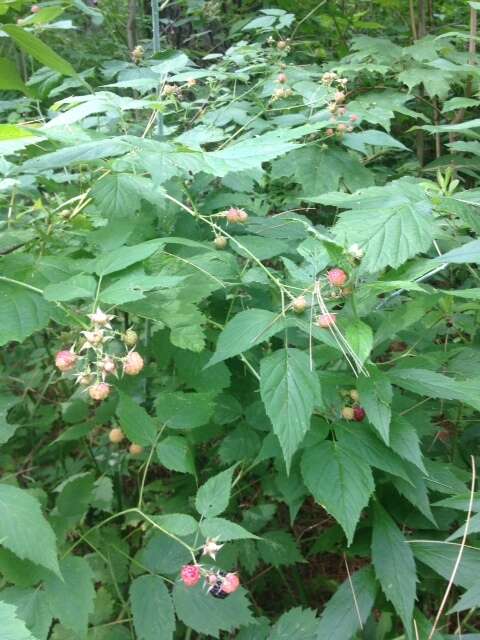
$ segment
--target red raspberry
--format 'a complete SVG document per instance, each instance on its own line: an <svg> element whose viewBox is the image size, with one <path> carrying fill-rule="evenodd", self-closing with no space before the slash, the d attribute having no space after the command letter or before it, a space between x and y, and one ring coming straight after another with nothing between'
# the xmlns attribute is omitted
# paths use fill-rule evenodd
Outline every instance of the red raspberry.
<svg viewBox="0 0 480 640"><path fill-rule="evenodd" d="M317 325L322 328L326 328L330 327L336 323L336 314L325 313L318 316L317 315L316 321Z"/></svg>
<svg viewBox="0 0 480 640"><path fill-rule="evenodd" d="M361 407L354 407L353 410L353 419L358 422L362 422L365 418L366 414L365 410Z"/></svg>
<svg viewBox="0 0 480 640"><path fill-rule="evenodd" d="M184 565L181 570L181 578L186 587L194 587L199 581L201 577L201 573L199 565Z"/></svg>
<svg viewBox="0 0 480 640"><path fill-rule="evenodd" d="M327 278L330 284L334 286L338 286L340 287L344 285L347 280L348 276L341 268L335 268L327 272Z"/></svg>
<svg viewBox="0 0 480 640"><path fill-rule="evenodd" d="M358 116L355 114L351 114L350 117L350 121L352 122L356 122L358 120Z"/></svg>
<svg viewBox="0 0 480 640"><path fill-rule="evenodd" d="M234 573L227 573L223 579L222 589L225 593L229 594L234 593L238 589L240 585L240 581L238 576Z"/></svg>
<svg viewBox="0 0 480 640"><path fill-rule="evenodd" d="M78 356L74 353L70 351L65 350L57 353L55 359L55 363L57 367L61 372L65 372L69 371L75 367L77 360Z"/></svg>
<svg viewBox="0 0 480 640"><path fill-rule="evenodd" d="M277 77L277 82L282 83L282 84L287 82L288 79L286 74L284 73L279 73Z"/></svg>

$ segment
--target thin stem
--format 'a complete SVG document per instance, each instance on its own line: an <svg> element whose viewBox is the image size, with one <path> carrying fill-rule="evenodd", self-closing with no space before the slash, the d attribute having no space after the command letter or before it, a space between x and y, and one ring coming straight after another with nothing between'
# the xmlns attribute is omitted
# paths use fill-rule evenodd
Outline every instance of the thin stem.
<svg viewBox="0 0 480 640"><path fill-rule="evenodd" d="M143 500L144 489L145 487L146 479L153 455L156 450L156 446L164 430L166 425L163 425L156 437L150 451L144 470L143 474L139 493L138 508L141 509Z"/></svg>

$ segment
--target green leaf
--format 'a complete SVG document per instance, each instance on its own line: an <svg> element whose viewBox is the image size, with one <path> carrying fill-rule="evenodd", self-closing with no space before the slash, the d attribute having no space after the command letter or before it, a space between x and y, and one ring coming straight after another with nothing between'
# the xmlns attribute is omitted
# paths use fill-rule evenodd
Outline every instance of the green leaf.
<svg viewBox="0 0 480 640"><path fill-rule="evenodd" d="M12 587L1 590L1 601L17 608L17 616L24 621L27 627L35 637L36 640L46 640L49 632L52 620L52 616L47 601L45 591L37 589L23 589L16 587Z"/></svg>
<svg viewBox="0 0 480 640"><path fill-rule="evenodd" d="M377 584L371 567L366 567L351 575L351 582L347 579L328 602L317 628L317 639L335 638L335 640L350 640L363 625L370 614L377 594Z"/></svg>
<svg viewBox="0 0 480 640"><path fill-rule="evenodd" d="M2 631L2 640L36 640L27 628L24 622L17 617L17 610L15 606L0 601L0 627Z"/></svg>
<svg viewBox="0 0 480 640"><path fill-rule="evenodd" d="M260 392L268 415L273 425L273 429L280 442L288 470L289 469L293 455L298 448L310 426L310 421L316 399L320 393L320 387L316 372L311 370L308 354L296 349L281 349L262 359L260 367Z"/></svg>
<svg viewBox="0 0 480 640"><path fill-rule="evenodd" d="M443 374L424 369L410 368L412 369L395 369L389 372L390 379L393 383L402 388L417 394L435 398L442 398L448 400L457 400L465 403L480 411L480 396L478 392L478 379L474 379L458 381Z"/></svg>
<svg viewBox="0 0 480 640"><path fill-rule="evenodd" d="M238 627L247 625L253 622L253 617L251 613L244 589L241 588L224 600L217 599L209 595L200 584L188 589L183 583L176 582L173 592L173 595L176 613L178 617L186 626L191 628L198 633L219 638L221 631L232 632Z"/></svg>
<svg viewBox="0 0 480 640"><path fill-rule="evenodd" d="M0 538L1 544L14 553L20 558L29 560L59 574L59 567L57 557L55 534L47 521L42 514L39 502L29 493L14 486L0 483Z"/></svg>
<svg viewBox="0 0 480 640"><path fill-rule="evenodd" d="M343 204L339 203L343 207L352 207L351 211L340 214L339 220L334 228L335 238L346 246L356 243L364 250L365 254L361 261L360 270L364 272L375 273L388 266L397 267L413 256L428 250L431 245L435 228L430 211L432 207L419 186L399 182L382 188L374 187L353 196ZM330 204L327 195L316 199L326 204ZM377 206L380 200L381 206Z"/></svg>
<svg viewBox="0 0 480 640"><path fill-rule="evenodd" d="M227 508L230 498L233 472L235 471L236 464L228 469L210 478L199 489L196 496L195 505L198 512L205 518L209 518L219 515Z"/></svg>
<svg viewBox="0 0 480 640"><path fill-rule="evenodd" d="M279 531L269 531L262 535L261 539L258 543L258 550L264 562L275 567L288 566L305 561L292 534L286 531L281 530Z"/></svg>
<svg viewBox="0 0 480 640"><path fill-rule="evenodd" d="M352 322L350 322L346 325L345 336L351 347L363 365L370 354L373 344L373 333L371 327L363 321L357 319Z"/></svg>
<svg viewBox="0 0 480 640"><path fill-rule="evenodd" d="M473 263L480 264L480 240L474 240L465 244L442 255L437 261L441 259L441 263L458 263L456 264Z"/></svg>
<svg viewBox="0 0 480 640"><path fill-rule="evenodd" d="M86 511L93 497L94 479L94 475L91 471L70 476L54 490L59 494L56 502L60 515L65 518L72 517L81 517Z"/></svg>
<svg viewBox="0 0 480 640"><path fill-rule="evenodd" d="M403 150L409 150L402 143L383 131L375 130L368 130L356 133L348 133L343 136L343 145L367 155L368 151L367 146L373 146L387 148L395 148Z"/></svg>
<svg viewBox="0 0 480 640"><path fill-rule="evenodd" d="M285 328L285 319L282 314L278 314L262 309L250 309L239 313L226 324L218 339L216 350L209 363L210 366L217 363L247 351L255 345L267 340L280 331Z"/></svg>
<svg viewBox="0 0 480 640"><path fill-rule="evenodd" d="M130 597L132 605L133 621L138 640L172 640L175 629L175 619L173 606L170 594L162 578L155 575L146 575L135 579L130 585Z"/></svg>
<svg viewBox="0 0 480 640"><path fill-rule="evenodd" d="M47 302L37 293L21 286L0 281L0 307L2 311L2 320L0 324L0 347L11 341L21 342L33 333L46 327L49 321L51 308Z"/></svg>
<svg viewBox="0 0 480 640"><path fill-rule="evenodd" d="M142 445L150 445L154 442L157 431L154 421L147 413L144 408L138 405L128 394L120 393L120 397L116 412L121 426L130 441Z"/></svg>
<svg viewBox="0 0 480 640"><path fill-rule="evenodd" d="M399 456L417 466L420 470L426 474L426 470L423 462L423 458L420 446L419 436L414 426L401 416L395 416L392 420L390 426L390 446Z"/></svg>
<svg viewBox="0 0 480 640"><path fill-rule="evenodd" d="M130 146L121 136L117 138L98 140L78 144L74 146L60 149L28 160L23 163L22 168L25 172L35 173L51 169L62 168L77 163L95 161L101 159L125 154L129 151Z"/></svg>
<svg viewBox="0 0 480 640"><path fill-rule="evenodd" d="M38 37L16 25L9 24L7 25L2 25L2 29L24 50L30 55L42 64L63 75L72 76L77 75L71 64L60 56L38 38Z"/></svg>
<svg viewBox="0 0 480 640"><path fill-rule="evenodd" d="M257 538L257 536L251 533L241 526L236 523L230 521L223 518L211 517L202 521L200 525L200 529L203 535L207 538L215 538L221 541L226 541Z"/></svg>
<svg viewBox="0 0 480 640"><path fill-rule="evenodd" d="M69 556L60 562L61 573L63 580L59 577L50 575L45 580L46 593L50 608L54 617L58 618L63 625L74 632L82 639L86 638L88 625L88 618L94 609L94 600L95 594L92 569L84 558L76 556Z"/></svg>
<svg viewBox="0 0 480 640"><path fill-rule="evenodd" d="M94 270L98 275L103 276L122 270L149 257L164 246L165 242L162 240L154 240L131 246L126 246L109 252L96 259L94 266Z"/></svg>
<svg viewBox="0 0 480 640"><path fill-rule="evenodd" d="M20 75L14 62L6 58L0 57L0 90L17 90L22 92L27 95L29 92Z"/></svg>
<svg viewBox="0 0 480 640"><path fill-rule="evenodd" d="M359 380L357 386L360 396L361 405L365 409L368 419L378 432L386 444L389 445L389 433L391 417L391 403L393 395L393 390L388 380L383 373L376 368L369 368L370 377L362 376Z"/></svg>
<svg viewBox="0 0 480 640"><path fill-rule="evenodd" d="M8 393L6 394L0 392L0 444L6 443L10 439L17 429L17 425L14 425L7 422L7 416L11 407L18 403L19 398Z"/></svg>
<svg viewBox="0 0 480 640"><path fill-rule="evenodd" d="M160 464L171 470L196 475L195 464L193 454L187 440L183 437L179 436L166 436L157 446L157 454Z"/></svg>
<svg viewBox="0 0 480 640"><path fill-rule="evenodd" d="M158 418L169 427L175 429L193 429L208 423L215 409L214 396L210 393L187 393L180 391L175 392L162 392L158 394L155 403Z"/></svg>
<svg viewBox="0 0 480 640"><path fill-rule="evenodd" d="M94 298L97 286L97 281L93 276L87 275L75 275L65 281L48 285L44 290L44 296L47 301L59 301L64 302L82 298L85 299L90 299Z"/></svg>
<svg viewBox="0 0 480 640"><path fill-rule="evenodd" d="M461 597L459 601L455 605L455 606L448 611L448 615L466 610L467 609L477 609L480 605L480 581L477 581L476 584L472 585Z"/></svg>
<svg viewBox="0 0 480 640"><path fill-rule="evenodd" d="M377 434L367 425L363 426L359 429L357 425L343 424L343 423L334 430L339 443L354 456L358 456L372 466L404 479L406 482L410 482L409 475L409 470L402 460L391 448L387 447Z"/></svg>
<svg viewBox="0 0 480 640"><path fill-rule="evenodd" d="M450 542L436 541L412 541L411 543L414 555L419 560L430 567L437 573L447 580L450 580L454 566L457 560L460 548L460 544ZM480 549L468 546L463 549L462 559L455 577L454 583L467 589L473 587L478 581L478 577L480 574Z"/></svg>
<svg viewBox="0 0 480 640"><path fill-rule="evenodd" d="M374 483L371 470L369 465L334 442L327 441L304 451L301 463L302 474L307 487L317 502L323 506L339 523L345 531L349 545L352 541L353 536L362 511L367 505L374 488Z"/></svg>
<svg viewBox="0 0 480 640"><path fill-rule="evenodd" d="M406 462L409 478L408 482L401 478L397 477L392 477L392 482L401 495L402 495L412 504L428 519L436 526L436 522L431 510L428 494L427 484L424 475L417 467L410 463Z"/></svg>
<svg viewBox="0 0 480 640"><path fill-rule="evenodd" d="M159 516L151 516L152 519L160 526L169 532L179 536L187 536L196 533L198 528L197 521L191 516L184 514L167 514Z"/></svg>
<svg viewBox="0 0 480 640"><path fill-rule="evenodd" d="M310 609L302 610L299 606L285 613L281 616L274 626L267 640L316 640L317 636L317 630L319 621L316 617L316 612Z"/></svg>
<svg viewBox="0 0 480 640"><path fill-rule="evenodd" d="M391 601L402 620L406 631L410 635L416 591L416 571L413 553L405 538L393 520L380 505L376 503L374 509L374 520L372 538L372 560L376 573L387 599Z"/></svg>

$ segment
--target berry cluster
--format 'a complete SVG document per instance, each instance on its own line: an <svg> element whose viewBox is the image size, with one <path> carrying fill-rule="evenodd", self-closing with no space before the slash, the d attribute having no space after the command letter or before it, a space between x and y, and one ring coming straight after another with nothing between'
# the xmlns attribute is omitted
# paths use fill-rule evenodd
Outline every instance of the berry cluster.
<svg viewBox="0 0 480 640"><path fill-rule="evenodd" d="M99 307L89 316L92 326L87 330L81 332L84 341L77 353L74 345L68 350L62 350L56 354L55 363L58 368L63 374L76 370L76 383L86 387L90 398L96 401L104 400L110 395L111 385L107 380L111 376L118 377L118 368L122 371L123 375L138 375L144 366L143 358L134 348L138 339L136 332L129 328L123 335L112 329L111 321L116 317L105 313ZM127 353L121 356L116 354L114 348L108 348L116 338L120 338Z"/></svg>
<svg viewBox="0 0 480 640"><path fill-rule="evenodd" d="M332 98L326 109L331 113L331 122L336 123L337 117L344 117L347 113L347 107L345 103L347 98L346 90L348 79L339 77L334 71L324 73L322 77L322 84L325 86L334 90ZM336 134L341 136L345 133L353 131L352 125L359 120L357 114L351 114L349 120L349 124L341 122L336 125L336 130L331 127L326 130L326 135L330 137Z"/></svg>
<svg viewBox="0 0 480 640"><path fill-rule="evenodd" d="M347 405L343 407L341 412L344 419L350 421L362 422L366 416L365 410L358 404L359 400L359 394L357 390L354 389L349 391L346 395L353 403L353 406Z"/></svg>
<svg viewBox="0 0 480 640"><path fill-rule="evenodd" d="M109 435L109 439L112 444L120 444L125 438L123 431L119 427L115 427L110 430ZM143 447L139 444L135 443L131 443L129 447L129 453L133 456L137 456L143 453Z"/></svg>
<svg viewBox="0 0 480 640"><path fill-rule="evenodd" d="M211 596L220 599L224 599L238 589L240 585L240 580L237 573L211 569L195 563L183 566L180 573L181 579L185 586L189 588L196 586L203 577L205 587ZM224 546L217 544L217 538L208 538L202 548L202 554L211 557L214 561L216 558L216 553Z"/></svg>

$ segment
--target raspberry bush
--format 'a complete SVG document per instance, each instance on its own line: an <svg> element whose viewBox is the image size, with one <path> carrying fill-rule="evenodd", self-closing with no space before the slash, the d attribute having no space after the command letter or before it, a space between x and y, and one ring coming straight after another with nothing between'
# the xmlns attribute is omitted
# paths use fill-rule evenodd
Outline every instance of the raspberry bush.
<svg viewBox="0 0 480 640"><path fill-rule="evenodd" d="M475 471L480 444L479 241L477 13L479 2L423 1L270 2L54 0L33 5L23 0L0 0L0 312L0 640L168 640L213 638L248 640L435 640L480 638L480 510Z"/></svg>

